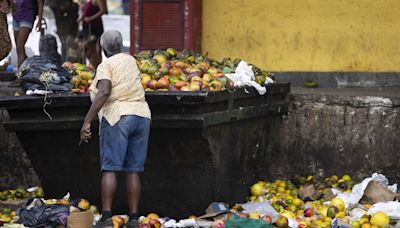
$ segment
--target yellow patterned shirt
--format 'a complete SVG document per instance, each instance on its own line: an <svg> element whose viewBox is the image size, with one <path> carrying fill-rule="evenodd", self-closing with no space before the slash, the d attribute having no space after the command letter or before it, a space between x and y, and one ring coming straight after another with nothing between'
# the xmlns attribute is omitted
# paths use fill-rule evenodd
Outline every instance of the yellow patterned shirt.
<svg viewBox="0 0 400 228"><path fill-rule="evenodd" d="M90 96L92 101L93 101L98 91L96 87L98 81L105 79L111 81L112 87L110 96L98 114L100 122L103 117L108 121L111 126L115 125L123 115L135 115L151 119L151 113L148 105L145 99L145 93L141 84L140 75L135 59L130 55L124 53L120 53L112 56L104 61L98 66L95 79L93 81L90 87Z"/></svg>

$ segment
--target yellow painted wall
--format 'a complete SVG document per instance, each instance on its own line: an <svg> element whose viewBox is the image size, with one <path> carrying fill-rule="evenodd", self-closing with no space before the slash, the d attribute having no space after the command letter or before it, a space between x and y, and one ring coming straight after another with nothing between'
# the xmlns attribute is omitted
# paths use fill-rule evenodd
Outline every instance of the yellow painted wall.
<svg viewBox="0 0 400 228"><path fill-rule="evenodd" d="M400 71L400 0L203 0L203 32L202 43L203 53L208 52L210 57L218 59L225 57L241 58L270 71L369 71L373 72L392 71Z"/></svg>

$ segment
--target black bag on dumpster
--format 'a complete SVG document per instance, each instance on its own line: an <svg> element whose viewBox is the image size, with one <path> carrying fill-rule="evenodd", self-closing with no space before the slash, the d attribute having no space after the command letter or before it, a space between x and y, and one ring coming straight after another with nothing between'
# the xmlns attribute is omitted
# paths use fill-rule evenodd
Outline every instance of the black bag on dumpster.
<svg viewBox="0 0 400 228"><path fill-rule="evenodd" d="M62 67L54 61L48 58L41 56L34 56L25 60L21 67L19 72L20 76L21 86L24 91L37 89L57 91L66 92L70 91L70 87L69 82L72 77L67 70Z"/></svg>
<svg viewBox="0 0 400 228"><path fill-rule="evenodd" d="M58 52L57 51L57 42L56 37L50 34L46 34L41 36L39 42L39 50L40 56L42 56L48 59L52 60L56 63L60 65L62 64L61 62L61 58Z"/></svg>
<svg viewBox="0 0 400 228"><path fill-rule="evenodd" d="M27 227L52 227L55 225L66 225L67 221L67 218L70 214L68 205L62 205L58 204L46 205L39 199L31 199L25 203L17 210L17 214L20 220L18 221L22 224Z"/></svg>

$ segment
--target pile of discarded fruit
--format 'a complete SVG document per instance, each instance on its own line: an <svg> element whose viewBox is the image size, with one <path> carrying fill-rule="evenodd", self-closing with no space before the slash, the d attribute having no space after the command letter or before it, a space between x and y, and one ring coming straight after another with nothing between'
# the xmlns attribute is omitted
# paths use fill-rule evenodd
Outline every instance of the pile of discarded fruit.
<svg viewBox="0 0 400 228"><path fill-rule="evenodd" d="M71 91L77 93L85 93L87 92L89 87L92 82L95 75L95 72L93 68L84 64L78 63L64 62L63 67L73 76L70 82L71 86Z"/></svg>
<svg viewBox="0 0 400 228"><path fill-rule="evenodd" d="M148 50L140 52L136 57L138 66L141 73L141 82L146 91L152 91L156 90L161 91L222 91L235 86L234 82L228 78L228 74L235 74L239 64L246 66L248 64L239 59L235 59L225 58L220 62L212 59L197 52L185 49L180 52L172 48L164 50L156 50L154 51ZM250 65L252 77L248 79L254 81L263 87L267 83L273 83L269 72L262 70L254 65Z"/></svg>
<svg viewBox="0 0 400 228"><path fill-rule="evenodd" d="M141 73L140 76L143 88L148 91L223 91L229 88L251 85L247 81L252 81L261 86L273 82L268 71L262 70L254 65L248 64L239 59L235 59L225 58L220 61L214 60L195 51L187 50L178 51L172 48L164 50L145 50L136 55L137 65ZM63 67L69 71L73 76L70 82L72 88L71 91L77 93L86 93L95 75L94 70L89 66L78 63L64 62ZM236 71L239 65L249 68L247 74L249 78L246 82L234 83L228 76L238 73L238 77L243 77Z"/></svg>
<svg viewBox="0 0 400 228"><path fill-rule="evenodd" d="M325 178L319 178L311 176L305 177L299 177L296 181L282 180L277 180L273 182L260 181L256 183L250 188L251 194L249 198L249 204L258 204L262 209L259 208L253 211L243 211L243 205L238 205L233 208L234 212L239 214L242 217L247 217L255 219L261 219L274 224L279 227L388 227L395 224L399 218L400 203L395 202L397 185L388 186L388 181L383 175L375 174L371 177L365 179L360 183L355 186L353 181L349 175L345 175L340 178L335 175Z"/></svg>
<svg viewBox="0 0 400 228"><path fill-rule="evenodd" d="M335 175L325 178L309 176L296 178L295 180L276 180L272 182L260 181L250 187L250 195L246 203L234 205L231 209L225 203L213 202L207 209L205 215L199 216L193 215L186 219L176 220L165 217L161 217L155 213L151 213L146 216L140 216L139 221L141 228L179 227L209 227L213 228L267 227L329 227L380 228L396 226L400 217L400 203L396 200L397 185L388 186L388 180L382 175L373 173L372 177L364 179L361 183L355 184L349 175L344 175L340 178ZM52 211L48 208L58 211L44 216L50 221L65 225L71 221L71 217L80 213L86 213L90 224L94 223L100 219L101 215L97 213L97 208L84 199L70 200L69 193L63 199L36 199L20 205L18 210L3 209L0 216L0 224L15 224L11 227L24 227L15 225L21 223L28 227L35 225L28 222L33 220L26 219L29 210L41 210ZM112 219L114 228L123 227L129 218L125 215L114 215ZM14 194L18 192L24 192L21 190L11 190L15 196L35 196L32 192L20 194ZM37 194L38 187L35 194L39 197L44 193L41 189ZM36 218L35 221L40 221L44 218ZM7 196L10 201L15 198ZM68 219L64 214L68 213Z"/></svg>

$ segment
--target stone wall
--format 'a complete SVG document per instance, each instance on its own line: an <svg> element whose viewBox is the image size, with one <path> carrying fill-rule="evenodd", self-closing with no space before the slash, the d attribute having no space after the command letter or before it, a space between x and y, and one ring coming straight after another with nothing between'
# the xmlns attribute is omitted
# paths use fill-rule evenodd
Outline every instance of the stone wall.
<svg viewBox="0 0 400 228"><path fill-rule="evenodd" d="M367 89L358 89L320 89L316 90L304 89L294 89L289 97L290 101L289 115L283 118L282 127L279 132L280 136L279 149L274 154L272 164L270 171L270 176L289 176L315 174L327 175L348 173L359 180L368 176L375 172L381 173L388 176L390 180L400 183L400 176L398 172L400 165L400 93L398 89L389 90Z"/></svg>
<svg viewBox="0 0 400 228"><path fill-rule="evenodd" d="M6 189L20 187L25 187L36 186L40 185L40 181L33 168L30 161L15 134L6 132L3 126L4 125L0 125L0 174L0 189ZM0 111L0 124L4 118L6 114L4 111Z"/></svg>

